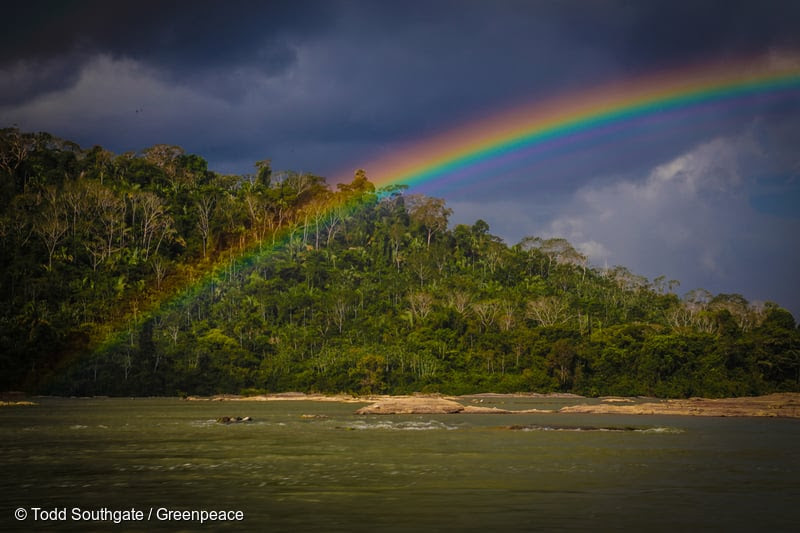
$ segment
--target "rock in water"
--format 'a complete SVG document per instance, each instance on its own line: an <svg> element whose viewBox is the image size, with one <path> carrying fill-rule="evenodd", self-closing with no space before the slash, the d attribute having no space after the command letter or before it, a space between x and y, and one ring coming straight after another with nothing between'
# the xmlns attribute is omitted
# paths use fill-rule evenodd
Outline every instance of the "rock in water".
<svg viewBox="0 0 800 533"><path fill-rule="evenodd" d="M233 417L224 416L215 420L219 423L224 424L240 423L253 421L250 416L240 417L241 416Z"/></svg>
<svg viewBox="0 0 800 533"><path fill-rule="evenodd" d="M413 397L398 397L380 400L370 405L357 410L355 414L450 414L462 412L466 407L455 401L437 397L431 397L415 396Z"/></svg>

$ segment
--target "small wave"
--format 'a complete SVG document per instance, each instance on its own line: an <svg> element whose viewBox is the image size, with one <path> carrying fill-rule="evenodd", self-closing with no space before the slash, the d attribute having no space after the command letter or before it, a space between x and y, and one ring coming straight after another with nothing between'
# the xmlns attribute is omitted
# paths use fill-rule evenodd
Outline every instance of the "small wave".
<svg viewBox="0 0 800 533"><path fill-rule="evenodd" d="M417 421L409 421L397 422L391 421L369 422L358 422L341 427L342 429L355 430L388 430L411 431L448 430L455 430L459 427L448 425L442 422L432 420L427 422Z"/></svg>
<svg viewBox="0 0 800 533"><path fill-rule="evenodd" d="M221 422L217 419L210 419L206 420L194 420L187 423L193 427L214 427L243 426L251 426L269 424L262 421L235 421L228 424ZM286 425L282 423L272 425L284 426Z"/></svg>
<svg viewBox="0 0 800 533"><path fill-rule="evenodd" d="M571 432L625 432L648 433L664 434L673 433L683 433L682 429L667 427L646 428L622 426L607 426L603 427L593 426L559 426L537 425L514 425L500 428L501 429L520 431L548 431Z"/></svg>
<svg viewBox="0 0 800 533"><path fill-rule="evenodd" d="M671 427L656 427L652 428L646 428L635 430L641 433L666 434L677 434L684 433L683 429Z"/></svg>
<svg viewBox="0 0 800 533"><path fill-rule="evenodd" d="M202 427L215 426L219 424L214 419L210 419L208 420L196 420L189 422L190 425L194 427Z"/></svg>
<svg viewBox="0 0 800 533"><path fill-rule="evenodd" d="M510 426L501 429L507 429L515 431L523 431L527 432L534 431L543 431L548 432L552 431L565 432L602 431L622 431L618 429L587 427L568 427L552 426L530 425L524 426Z"/></svg>

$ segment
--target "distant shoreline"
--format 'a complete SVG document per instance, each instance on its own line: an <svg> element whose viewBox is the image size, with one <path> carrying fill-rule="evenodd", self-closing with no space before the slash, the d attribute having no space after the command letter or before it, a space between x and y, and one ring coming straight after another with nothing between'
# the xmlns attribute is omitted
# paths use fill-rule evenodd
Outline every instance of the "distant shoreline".
<svg viewBox="0 0 800 533"><path fill-rule="evenodd" d="M608 397L599 398L600 403L589 403L566 406L556 410L510 410L464 404L465 399L539 398L550 399L589 399L578 395L554 393L549 394L523 393L506 394L486 393L459 396L431 395L394 396L378 395L359 397L348 395L332 395L292 393L250 396L222 395L207 397L187 396L186 401L286 401L297 400L354 403L366 403L371 404L358 410L357 414L495 414L560 413L700 416L731 417L773 417L800 418L800 393L778 393L754 397L711 399L705 398L671 399Z"/></svg>
<svg viewBox="0 0 800 533"><path fill-rule="evenodd" d="M546 398L581 399L586 397L570 393L485 393L467 394L459 396L447 395L436 393L418 393L410 395L383 395L379 394L360 396L345 394L330 394L290 392L276 393L253 395L220 394L209 396L200 396L190 395L183 399L188 401L312 401L358 403L369 403L381 400L404 398L416 398L420 399L443 398L451 399L456 398Z"/></svg>
<svg viewBox="0 0 800 533"><path fill-rule="evenodd" d="M708 398L668 399L612 396L591 398L569 393L482 393L453 396L439 394L389 395L377 395L357 396L346 394L309 394L298 392L289 392L248 396L228 394L208 396L187 396L182 401L201 402L254 402L303 401L366 404L356 410L356 414L585 414L652 415L730 417L755 417L800 418L800 393L775 393L763 396L713 399ZM540 409L510 410L494 406L477 405L486 400L516 399L553 399L575 400L581 403L564 406L557 409ZM0 403L0 407L27 406L39 405L33 400L47 396L21 397L16 393L10 397L6 396ZM107 396L81 398L108 398Z"/></svg>

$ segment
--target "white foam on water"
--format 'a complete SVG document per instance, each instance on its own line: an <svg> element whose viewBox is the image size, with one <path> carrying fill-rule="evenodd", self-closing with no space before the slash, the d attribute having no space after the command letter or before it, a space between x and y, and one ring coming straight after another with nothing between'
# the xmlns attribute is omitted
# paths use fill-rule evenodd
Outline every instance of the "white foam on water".
<svg viewBox="0 0 800 533"><path fill-rule="evenodd" d="M457 430L458 426L451 426L439 421L432 420L428 421L405 421L399 422L387 420L376 422L356 422L342 427L353 430L375 430L416 431L445 430Z"/></svg>
<svg viewBox="0 0 800 533"><path fill-rule="evenodd" d="M544 431L549 432L607 432L611 433L615 432L626 433L663 434L679 434L685 431L679 428L667 427L641 428L619 427L567 426L556 426L530 425L528 426L516 426L508 429L526 432Z"/></svg>
<svg viewBox="0 0 800 533"><path fill-rule="evenodd" d="M654 428L638 429L634 431L641 433L662 434L679 434L684 433L683 429L671 427L656 427Z"/></svg>

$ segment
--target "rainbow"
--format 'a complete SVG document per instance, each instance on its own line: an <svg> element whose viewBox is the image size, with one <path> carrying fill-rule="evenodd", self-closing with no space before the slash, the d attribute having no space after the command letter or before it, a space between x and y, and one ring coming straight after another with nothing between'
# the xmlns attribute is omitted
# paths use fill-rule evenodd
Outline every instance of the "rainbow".
<svg viewBox="0 0 800 533"><path fill-rule="evenodd" d="M362 167L375 185L382 188L401 184L411 187L426 183L455 182L475 169L488 168L496 162L541 153L588 138L602 138L606 133L622 131L643 121L682 112L691 113L706 106L721 105L745 105L749 99L767 97L800 97L800 56L743 60L720 65L704 65L659 73L570 94L558 98L516 106L484 119L456 126L448 132L407 145L384 156L356 166L334 178L333 183L350 182L353 168ZM108 326L93 345L92 351L96 356L124 341L128 332L156 314L190 303L207 287L224 279L230 268L241 269L264 260L287 243L285 230L274 245L254 244L252 248L238 254L224 254L221 260L198 278L173 289L171 293Z"/></svg>
<svg viewBox="0 0 800 533"><path fill-rule="evenodd" d="M711 106L744 106L749 99L790 95L796 98L800 92L800 56L774 56L713 65L702 65L659 73L570 94L558 98L516 106L487 118L453 128L449 132L420 141L360 165L378 186L404 184L410 187L431 182L455 181L479 168L490 168L494 164L576 143L587 138L602 138L605 134L624 130L642 122L684 113L692 113Z"/></svg>

